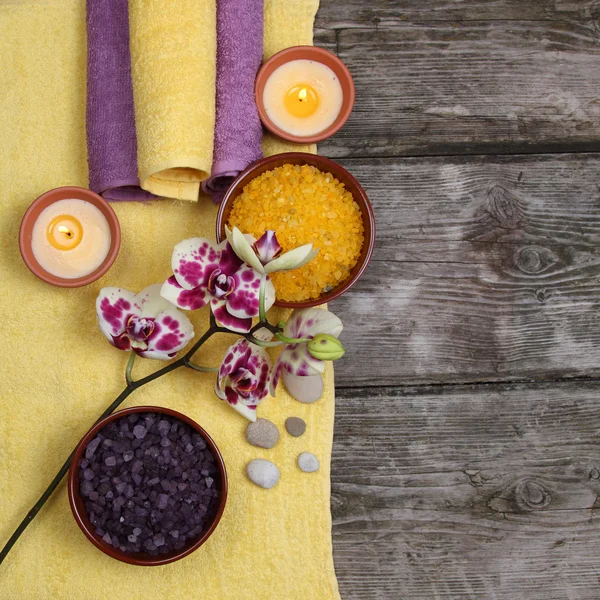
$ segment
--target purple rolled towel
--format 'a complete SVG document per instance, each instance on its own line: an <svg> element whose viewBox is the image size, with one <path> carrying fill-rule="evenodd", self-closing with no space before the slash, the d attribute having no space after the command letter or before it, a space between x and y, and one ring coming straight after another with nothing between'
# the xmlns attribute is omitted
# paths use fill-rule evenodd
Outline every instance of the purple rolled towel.
<svg viewBox="0 0 600 600"><path fill-rule="evenodd" d="M263 53L263 0L217 0L217 63L216 86L216 114L213 162L210 178L203 182L202 189L209 194L215 203L220 202L232 181L250 164L262 157L262 128L255 103L254 90L255 77L261 65Z"/></svg>
<svg viewBox="0 0 600 600"><path fill-rule="evenodd" d="M100 194L108 200L147 200L156 197L139 187L137 164L137 147L130 62L128 0L87 0L87 39L88 43L87 66L87 98L86 125L90 189Z"/></svg>

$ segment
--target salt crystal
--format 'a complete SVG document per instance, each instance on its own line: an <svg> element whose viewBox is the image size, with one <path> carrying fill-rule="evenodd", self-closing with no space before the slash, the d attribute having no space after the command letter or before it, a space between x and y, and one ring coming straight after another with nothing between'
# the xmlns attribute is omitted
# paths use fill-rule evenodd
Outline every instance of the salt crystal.
<svg viewBox="0 0 600 600"><path fill-rule="evenodd" d="M85 455L86 459L91 459L94 455L97 449L101 442L100 438L97 437L88 444Z"/></svg>
<svg viewBox="0 0 600 600"><path fill-rule="evenodd" d="M133 429L133 433L136 439L142 439L146 436L147 432L147 428L142 425L136 425Z"/></svg>

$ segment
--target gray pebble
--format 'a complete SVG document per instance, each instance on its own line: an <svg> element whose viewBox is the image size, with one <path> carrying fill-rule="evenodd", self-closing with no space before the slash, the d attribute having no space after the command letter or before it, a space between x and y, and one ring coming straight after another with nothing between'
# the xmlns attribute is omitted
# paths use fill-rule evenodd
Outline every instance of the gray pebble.
<svg viewBox="0 0 600 600"><path fill-rule="evenodd" d="M288 392L297 400L303 403L313 403L320 399L324 390L324 385L322 375L317 375L299 376L290 374L284 368L283 377L283 381Z"/></svg>
<svg viewBox="0 0 600 600"><path fill-rule="evenodd" d="M279 440L280 435L277 426L269 420L260 417L256 422L249 423L245 432L246 440L251 444L258 447L269 449L274 447Z"/></svg>
<svg viewBox="0 0 600 600"><path fill-rule="evenodd" d="M320 465L318 458L314 454L307 452L303 452L298 457L298 465L301 470L305 472L315 472L319 469Z"/></svg>
<svg viewBox="0 0 600 600"><path fill-rule="evenodd" d="M276 485L280 477L280 472L277 466L268 460L262 459L256 459L247 464L246 472L251 481L257 485L266 489L269 489Z"/></svg>
<svg viewBox="0 0 600 600"><path fill-rule="evenodd" d="M285 421L285 426L289 434L295 437L299 437L304 434L306 428L306 424L304 420L300 418L296 417L290 417Z"/></svg>

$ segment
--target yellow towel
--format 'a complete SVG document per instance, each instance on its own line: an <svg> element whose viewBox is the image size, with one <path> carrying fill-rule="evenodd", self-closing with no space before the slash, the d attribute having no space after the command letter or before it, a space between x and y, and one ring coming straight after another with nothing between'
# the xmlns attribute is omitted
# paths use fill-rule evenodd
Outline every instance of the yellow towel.
<svg viewBox="0 0 600 600"><path fill-rule="evenodd" d="M161 196L194 201L198 199L200 182L208 177L212 164L215 112L216 36L216 5L214 0L130 0L131 61L138 143L138 170L142 188Z"/></svg>
<svg viewBox="0 0 600 600"><path fill-rule="evenodd" d="M32 276L20 259L17 244L18 225L25 208L38 194L58 185L85 185L87 180L85 130L85 24L83 0L25 1L14 4L0 3L0 51L5 75L0 100L0 177L0 305L3 309L0 365L0 546L5 542L93 421L123 388L127 355L111 347L97 330L93 303L101 286L120 285L135 290L168 277L172 246L180 240L193 235L213 235L215 209L211 204L158 201L148 205L133 203L114 205L122 225L123 241L120 256L104 279L83 289L65 290L46 285ZM89 543L72 519L64 484L57 491L0 566L0 599L8 600L339 600L332 560L329 481L334 407L333 371L327 370L325 397L313 405L298 404L281 390L276 399L267 398L258 413L274 421L283 434L277 447L269 451L252 447L244 441L245 420L213 395L213 376L179 370L135 392L124 405L165 405L190 415L207 429L221 449L228 468L230 492L224 518L206 545L182 561L156 568L135 567L110 559ZM249 459L265 457L280 465L282 481L272 490L259 489L247 480L244 470ZM198 362L216 366L228 342L219 336L197 356ZM294 464L298 453L309 450L322 460L319 473L303 475ZM307 421L307 431L302 438L292 438L284 432L285 417L298 415ZM138 377L163 363L138 360L134 371ZM192 313L198 334L206 324L206 310Z"/></svg>

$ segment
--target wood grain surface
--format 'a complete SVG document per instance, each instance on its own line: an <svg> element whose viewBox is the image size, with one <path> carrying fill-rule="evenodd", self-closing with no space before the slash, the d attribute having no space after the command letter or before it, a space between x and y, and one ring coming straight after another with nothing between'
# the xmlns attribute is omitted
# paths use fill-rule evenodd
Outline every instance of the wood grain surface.
<svg viewBox="0 0 600 600"><path fill-rule="evenodd" d="M330 307L344 319L347 355L336 364L337 409L332 472L334 557L343 600L479 599L522 600L597 600L600 596L599 521L600 451L600 0L488 0L479 3L456 0L322 0L316 23L315 43L336 52L352 70L357 88L356 108L343 130L319 147L320 153L336 158L362 182L375 208L378 232L373 262L359 283Z"/></svg>
<svg viewBox="0 0 600 600"><path fill-rule="evenodd" d="M407 383L547 379L600 376L600 296L600 154L496 157L449 157L402 159L361 159L341 161L364 185L375 207L378 228L376 248L372 263L358 285L330 306L346 323L342 337L349 352L336 366L338 386L374 386Z"/></svg>
<svg viewBox="0 0 600 600"><path fill-rule="evenodd" d="M565 382L548 384L447 386L338 390L336 424L332 474L332 508L334 519L334 553L342 597L346 600L420 598L493 598L501 600L598 599L600 556L597 550L600 527L598 514L600 483L598 384Z"/></svg>
<svg viewBox="0 0 600 600"><path fill-rule="evenodd" d="M352 156L383 156L600 150L600 2L460 2L433 0L422 2L355 1L347 11L342 8L348 3L325 2L321 10L318 25L335 28L335 44L331 44L331 29L324 29L316 42L337 52L350 68L356 83L357 101L351 118L340 133L321 145L321 152L333 157Z"/></svg>

